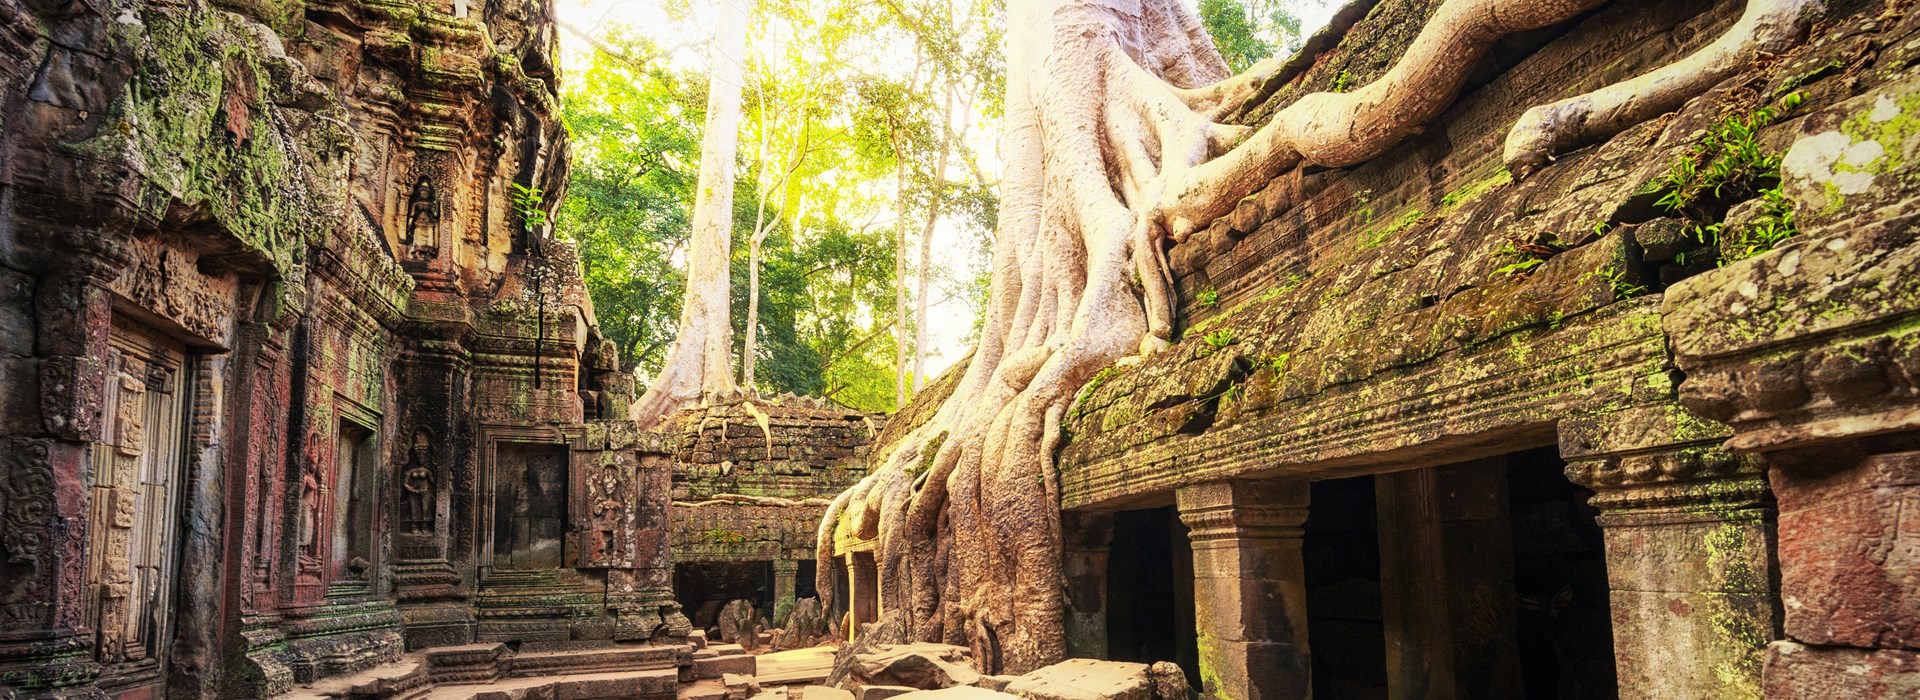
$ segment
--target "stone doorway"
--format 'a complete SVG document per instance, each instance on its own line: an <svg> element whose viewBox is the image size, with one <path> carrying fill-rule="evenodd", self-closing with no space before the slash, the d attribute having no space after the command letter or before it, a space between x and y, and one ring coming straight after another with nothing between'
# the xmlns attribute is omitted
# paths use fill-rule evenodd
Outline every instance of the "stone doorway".
<svg viewBox="0 0 1920 700"><path fill-rule="evenodd" d="M1616 698L1617 686L1608 577L1602 531L1596 520L1599 512L1588 503L1595 493L1565 479L1565 464L1554 447L1509 454L1507 464L1517 612L1516 629L1523 683L1527 698Z"/></svg>
<svg viewBox="0 0 1920 700"><path fill-rule="evenodd" d="M1323 480L1311 484L1309 515L1303 526L1302 550L1314 697L1333 700L1388 697L1381 592L1381 567L1374 476Z"/></svg>
<svg viewBox="0 0 1920 700"><path fill-rule="evenodd" d="M569 460L565 445L503 442L498 444L495 462L495 488L493 550L492 568L499 570L528 570L557 569L562 566L567 525L568 478Z"/></svg>
<svg viewBox="0 0 1920 700"><path fill-rule="evenodd" d="M743 562L682 562L675 565L673 588L675 596L683 610L687 610L696 629L710 629L715 626L720 610L726 603L736 599L750 601L765 619L771 619L772 605L773 564L769 560Z"/></svg>
<svg viewBox="0 0 1920 700"><path fill-rule="evenodd" d="M1199 658L1194 616L1192 559L1186 527L1181 523L1174 507L1115 512L1112 539L1107 561L1106 616L1108 659L1145 663L1172 660L1179 664L1189 679L1199 679Z"/></svg>
<svg viewBox="0 0 1920 700"><path fill-rule="evenodd" d="M86 578L86 621L97 637L97 659L106 664L127 664L109 673L116 675L163 673L173 625L173 585L178 549L179 501L186 451L190 358L181 347L117 318L109 332L110 350L102 407L102 442L93 444L89 494L88 530L91 538Z"/></svg>
<svg viewBox="0 0 1920 700"><path fill-rule="evenodd" d="M1608 580L1602 539L1588 491L1568 481L1556 448L1544 447L1481 460L1372 476L1378 531L1379 594L1386 694L1393 697L1457 698L1500 697L1579 699L1616 697ZM1322 654L1345 654L1322 643L1321 605L1314 605L1315 694L1331 697L1334 678L1321 678ZM1334 492L1315 483L1313 515L1341 509Z"/></svg>

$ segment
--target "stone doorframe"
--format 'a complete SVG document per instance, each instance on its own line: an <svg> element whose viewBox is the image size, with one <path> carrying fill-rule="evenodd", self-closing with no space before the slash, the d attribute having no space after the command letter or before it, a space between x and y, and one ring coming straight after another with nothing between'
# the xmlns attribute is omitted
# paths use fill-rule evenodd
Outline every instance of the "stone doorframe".
<svg viewBox="0 0 1920 700"><path fill-rule="evenodd" d="M498 465L498 449L502 443L514 443L558 446L571 452L573 441L579 436L569 434L558 428L544 425L532 426L482 424L479 429L480 469L477 486L478 502L474 504L476 542L475 563L471 585L475 588L493 570L495 514L499 487L496 482ZM568 503L570 511L574 504Z"/></svg>

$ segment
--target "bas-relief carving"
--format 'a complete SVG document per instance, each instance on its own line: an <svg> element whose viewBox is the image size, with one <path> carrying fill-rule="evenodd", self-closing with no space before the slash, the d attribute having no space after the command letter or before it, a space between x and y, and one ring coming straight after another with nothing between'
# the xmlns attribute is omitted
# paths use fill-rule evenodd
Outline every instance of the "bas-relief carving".
<svg viewBox="0 0 1920 700"><path fill-rule="evenodd" d="M603 453L597 465L590 467L586 475L588 508L591 520L592 543L585 565L628 566L633 564L633 504L637 495L632 491L630 469L612 453Z"/></svg>
<svg viewBox="0 0 1920 700"><path fill-rule="evenodd" d="M402 232L402 243L411 247L411 257L424 260L432 259L438 256L440 243L438 230L441 218L441 201L439 193L431 178L422 174L414 182L408 200L406 211L407 222Z"/></svg>
<svg viewBox="0 0 1920 700"><path fill-rule="evenodd" d="M323 480L320 468L321 462L320 434L316 431L309 434L302 466L299 485L297 541L298 561L301 572L317 575L321 565L318 534L321 524Z"/></svg>
<svg viewBox="0 0 1920 700"><path fill-rule="evenodd" d="M0 629L19 629L39 624L47 607L42 576L46 562L46 528L52 515L53 477L48 446L43 441L0 441L0 464L5 470L0 476L0 536L0 549L4 549L4 589L0 589Z"/></svg>
<svg viewBox="0 0 1920 700"><path fill-rule="evenodd" d="M437 503L435 487L437 466L431 458L430 435L423 430L417 432L409 453L409 458L402 475L405 509L403 516L407 534L428 535L435 533Z"/></svg>
<svg viewBox="0 0 1920 700"><path fill-rule="evenodd" d="M158 314L174 322L201 340L222 345L229 344L229 323L236 313L234 301L238 283L233 279L210 277L200 272L197 256L183 252L158 235L134 239L127 247L131 262L111 284L113 291L125 297L139 307Z"/></svg>

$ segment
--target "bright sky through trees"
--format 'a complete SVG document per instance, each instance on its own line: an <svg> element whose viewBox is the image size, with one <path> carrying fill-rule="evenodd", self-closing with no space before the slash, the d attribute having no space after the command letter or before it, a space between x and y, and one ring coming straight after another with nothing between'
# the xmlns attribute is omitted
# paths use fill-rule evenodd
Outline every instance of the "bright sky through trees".
<svg viewBox="0 0 1920 700"><path fill-rule="evenodd" d="M984 293L995 184L1000 176L999 69L1004 0L750 0L745 121L741 127L734 246L740 252L757 221L777 221L787 239L760 267L776 286L760 296L787 294L794 304L849 317L833 325L844 337L822 342L825 320L802 318L809 310L762 309L758 375L765 388L822 394L864 409L891 408L894 337L891 278L875 280L864 272L893 272L890 235L903 210L908 296L914 295L940 129L963 135L945 169L946 202L932 231L925 376L937 376L970 350ZM580 240L604 323L648 382L672 333L680 295L664 277L685 270L683 233L687 214L672 209L693 191L685 176L697 169L700 99L709 71L707 46L714 16L712 0L557 0L565 109L576 140L575 186L559 228ZM1223 46L1289 48L1326 21L1336 0L1208 0L1200 8ZM815 298L824 287L791 277L878 253L888 257L881 269L838 273L847 288L837 302ZM904 135L915 182L903 208L898 206L890 140ZM746 253L735 252L735 325L745 316ZM827 376L817 387L800 378L767 379L799 365ZM600 295L617 293L627 304L651 310L643 318L609 318L626 312ZM943 93L968 91L948 123L941 125ZM840 230L852 243L822 242L810 229ZM897 100L917 101L904 121L874 114L900 111ZM853 375L886 372L884 393ZM805 136L816 150L795 160L796 133ZM767 323L790 323L786 347ZM764 119L771 130L763 152L758 131ZM810 356L793 359L793 348L811 343ZM648 123L633 129L619 129L616 120ZM613 86L599 81L632 81L645 86ZM781 277L780 266L804 270ZM639 155L611 153L630 146ZM796 181L783 188L783 171Z"/></svg>

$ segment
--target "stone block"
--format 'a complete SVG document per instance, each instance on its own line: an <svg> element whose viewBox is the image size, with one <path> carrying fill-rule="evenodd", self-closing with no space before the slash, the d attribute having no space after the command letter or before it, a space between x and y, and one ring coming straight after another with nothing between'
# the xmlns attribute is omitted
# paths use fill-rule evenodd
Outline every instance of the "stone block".
<svg viewBox="0 0 1920 700"><path fill-rule="evenodd" d="M681 685L676 694L676 700L725 700L727 688L717 679L703 679Z"/></svg>
<svg viewBox="0 0 1920 700"><path fill-rule="evenodd" d="M854 660L854 676L858 684L897 685L923 689L933 689L976 684L980 675L971 667L967 650L956 646L926 643L909 644L880 646L870 653L857 655Z"/></svg>
<svg viewBox="0 0 1920 700"><path fill-rule="evenodd" d="M1809 646L1787 641L1775 641L1769 647L1764 674L1764 691L1768 698L1828 698L1887 699L1920 697L1920 654L1903 650L1866 650L1850 648Z"/></svg>
<svg viewBox="0 0 1920 700"><path fill-rule="evenodd" d="M1787 637L1801 643L1863 647L1920 648L1920 589L1912 585L1920 573L1920 452L1871 456L1854 466L1826 474L1809 474L1793 469L1774 469L1771 482L1779 503L1778 550Z"/></svg>
<svg viewBox="0 0 1920 700"><path fill-rule="evenodd" d="M833 687L817 685L809 685L800 690L799 700L855 700L854 694L848 691Z"/></svg>
<svg viewBox="0 0 1920 700"><path fill-rule="evenodd" d="M1085 659L1069 660L1036 670L1009 682L1003 691L1037 700L1152 700L1152 686L1146 664Z"/></svg>
<svg viewBox="0 0 1920 700"><path fill-rule="evenodd" d="M917 691L916 688L904 686L882 685L861 686L856 693L857 700L885 700ZM982 676L982 685L985 685L986 676ZM1003 679L1001 687L1004 687L1005 677L998 677Z"/></svg>
<svg viewBox="0 0 1920 700"><path fill-rule="evenodd" d="M757 673L757 662L754 656L741 652L733 653L716 653L709 656L696 655L693 661L693 674L695 678L702 679L722 678L729 674L751 675ZM713 650L709 649L701 652L705 653Z"/></svg>
<svg viewBox="0 0 1920 700"><path fill-rule="evenodd" d="M929 690L921 690L894 697L898 700L1018 700L1020 696L973 686L957 686L949 688Z"/></svg>

